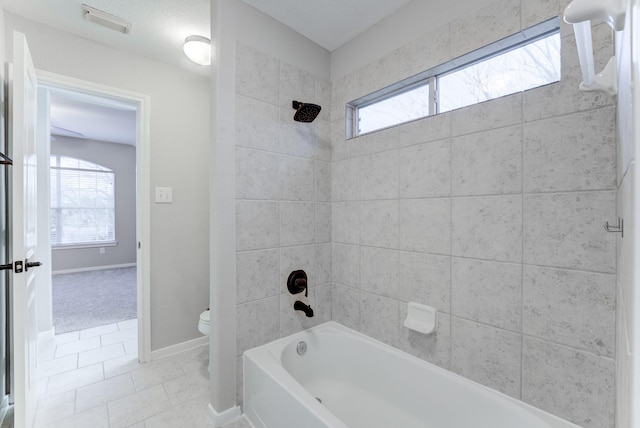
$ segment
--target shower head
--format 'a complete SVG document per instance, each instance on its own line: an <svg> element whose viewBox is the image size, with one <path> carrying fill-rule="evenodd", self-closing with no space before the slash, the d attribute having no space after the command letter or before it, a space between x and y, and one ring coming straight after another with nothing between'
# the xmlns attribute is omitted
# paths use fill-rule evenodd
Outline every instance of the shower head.
<svg viewBox="0 0 640 428"><path fill-rule="evenodd" d="M297 111L294 115L294 120L300 122L312 122L317 116L321 110L321 106L315 104L307 103L303 103L296 101L292 101L292 107Z"/></svg>

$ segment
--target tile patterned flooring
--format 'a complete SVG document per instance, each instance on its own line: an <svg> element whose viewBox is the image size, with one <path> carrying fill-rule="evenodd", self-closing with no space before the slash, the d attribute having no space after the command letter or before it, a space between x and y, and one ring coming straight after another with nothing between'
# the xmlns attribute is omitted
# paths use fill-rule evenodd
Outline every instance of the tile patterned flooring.
<svg viewBox="0 0 640 428"><path fill-rule="evenodd" d="M214 426L208 418L207 409L209 399L208 348L203 346L175 355L143 364L137 362L137 320L130 320L103 326L59 335L39 342L39 400L37 406L35 428L173 428L181 426L191 428L209 428ZM244 418L226 426L225 428L251 428Z"/></svg>

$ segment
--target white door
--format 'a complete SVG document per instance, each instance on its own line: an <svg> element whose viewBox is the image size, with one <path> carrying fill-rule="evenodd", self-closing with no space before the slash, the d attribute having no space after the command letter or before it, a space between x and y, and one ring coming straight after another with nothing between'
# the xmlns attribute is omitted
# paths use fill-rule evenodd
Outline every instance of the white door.
<svg viewBox="0 0 640 428"><path fill-rule="evenodd" d="M36 230L37 219L36 202L36 187L37 169L35 147L37 80L25 36L14 31L14 47L13 76L9 75L9 135L13 160L12 187L12 245L14 268L12 286L13 368L14 427L19 428L32 428L36 402L37 380L35 371L37 359L36 286L36 266L40 264L34 259L37 255L36 248L37 239Z"/></svg>

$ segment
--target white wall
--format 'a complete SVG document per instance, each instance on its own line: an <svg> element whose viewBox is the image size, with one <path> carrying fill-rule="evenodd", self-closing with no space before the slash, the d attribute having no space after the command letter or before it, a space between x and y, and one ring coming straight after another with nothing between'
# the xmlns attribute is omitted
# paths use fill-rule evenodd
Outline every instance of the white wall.
<svg viewBox="0 0 640 428"><path fill-rule="evenodd" d="M238 0L222 0L212 2L212 38L214 45L214 65L212 69L213 96L212 124L219 124L212 129L211 163L212 167L211 185L212 217L211 253L212 276L211 281L212 333L211 350L212 372L220 373L212 381L212 406L220 412L236 404L236 373L241 373L241 367L236 368L236 350L249 339L250 331L242 329L242 318L239 322L239 336L236 333L236 134L242 125L246 129L255 125L255 132L262 135L263 149L269 151L279 146L279 134L268 131L279 128L280 102L277 98L281 72L280 65L285 64L302 72L327 81L329 74L329 52L269 17ZM240 109L236 103L236 88L244 83L257 88L258 93L274 89L268 83L275 83L276 98L270 106L270 114L266 123L258 122L254 115L262 112ZM251 70L235 68L239 61L236 51L240 45L262 54L261 59L267 58L267 63L258 65ZM280 309L279 298L275 297L266 314L271 325L279 324ZM304 87L304 94L315 94L315 87ZM246 97L259 103L260 96L254 93ZM292 117L293 110L289 107L282 109L288 117ZM298 147L308 144L303 137ZM276 278L275 287L282 286ZM254 317L254 321L261 322L260 317ZM296 132L292 126L288 133ZM275 68L263 68L275 64Z"/></svg>
<svg viewBox="0 0 640 428"><path fill-rule="evenodd" d="M200 337L197 327L199 313L206 308L209 291L208 193L209 87L209 79L139 56L125 53L71 34L10 14L6 14L7 40L10 44L12 31L17 30L26 34L36 68L42 70L148 95L151 100L150 110L151 186L173 187L174 204L151 205L151 242L142 244L150 246L151 266L151 348L155 350Z"/></svg>
<svg viewBox="0 0 640 428"><path fill-rule="evenodd" d="M136 150L134 146L129 145L90 140L82 140L75 138L56 136L55 141L51 141L51 154L68 156L89 161L111 169L114 173L115 179L115 238L117 245L104 247L104 254L100 254L98 247L84 248L52 248L52 268L53 272L69 270L136 263Z"/></svg>
<svg viewBox="0 0 640 428"><path fill-rule="evenodd" d="M628 1L625 29L617 37L617 54L619 62L619 82L617 129L618 145L618 216L624 220L624 237L617 236L618 265L617 290L617 310L616 385L617 398L616 405L616 428L636 428L640 426L640 410L637 405L640 395L640 265L637 259L640 247L640 229L636 226L640 220L640 175L637 170L636 154L640 149L640 125L637 120L640 109L640 70L638 70L638 58L633 58L633 51L638 49L640 38L638 15L630 13L633 7L637 8L640 3L636 0Z"/></svg>

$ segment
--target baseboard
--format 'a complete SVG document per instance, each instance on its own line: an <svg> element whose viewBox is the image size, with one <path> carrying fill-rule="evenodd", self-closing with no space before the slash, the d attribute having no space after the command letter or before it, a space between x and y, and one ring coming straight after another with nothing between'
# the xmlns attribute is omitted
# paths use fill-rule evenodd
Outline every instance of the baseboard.
<svg viewBox="0 0 640 428"><path fill-rule="evenodd" d="M52 275L64 274L71 273L85 272L101 270L131 267L135 267L137 263L127 263L125 264L111 265L91 267L79 268L75 269L71 269L52 271Z"/></svg>
<svg viewBox="0 0 640 428"><path fill-rule="evenodd" d="M210 403L208 406L209 417L213 421L215 428L221 428L226 424L232 422L242 416L241 410L240 406L236 406L228 409L220 413L219 414Z"/></svg>
<svg viewBox="0 0 640 428"><path fill-rule="evenodd" d="M53 338L55 335L55 327L50 328L52 329L46 331L40 332L38 334L38 340L44 340Z"/></svg>
<svg viewBox="0 0 640 428"><path fill-rule="evenodd" d="M209 336L204 336L199 338L194 339L174 345L164 348L156 350L151 352L151 359L154 360L162 358L186 351L202 346L209 344Z"/></svg>

